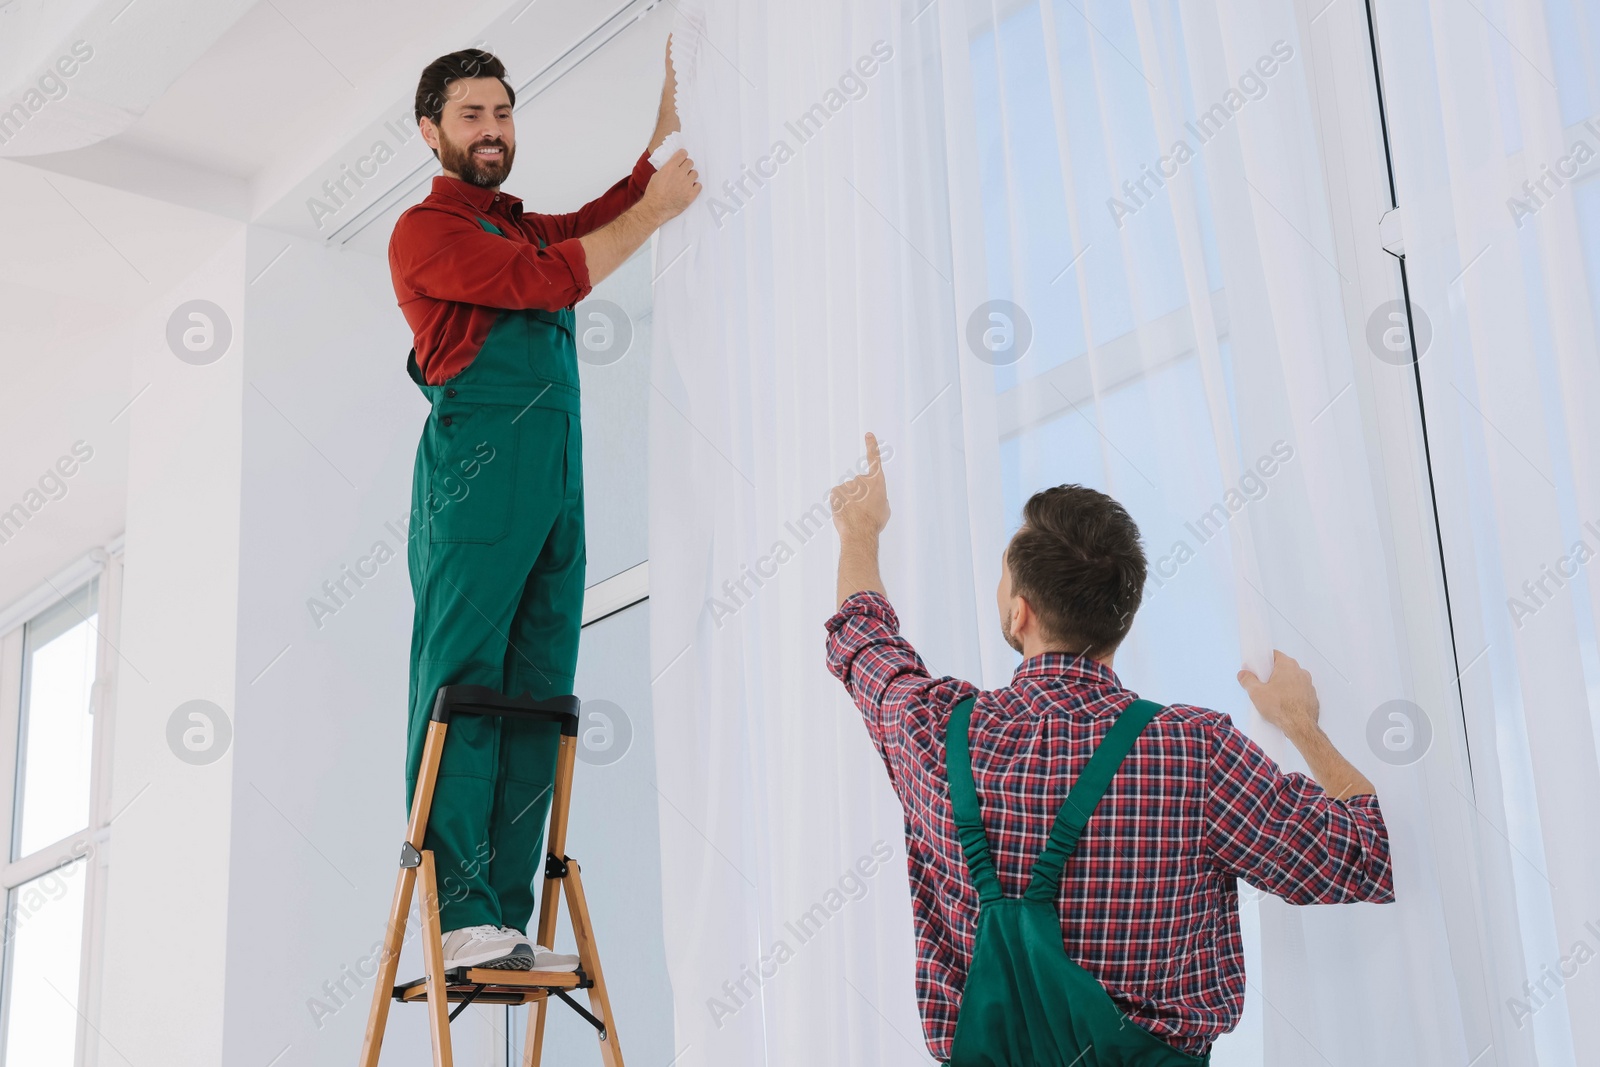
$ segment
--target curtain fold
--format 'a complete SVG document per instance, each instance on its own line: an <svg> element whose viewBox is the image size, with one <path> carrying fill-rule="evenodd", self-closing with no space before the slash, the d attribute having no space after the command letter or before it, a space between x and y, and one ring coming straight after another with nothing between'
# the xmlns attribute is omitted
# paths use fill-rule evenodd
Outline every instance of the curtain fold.
<svg viewBox="0 0 1600 1067"><path fill-rule="evenodd" d="M1588 161L1600 153L1600 89L1593 80L1600 54L1600 6L1541 0L1457 11L1449 5L1379 8L1412 299L1432 336L1422 365L1461 670L1473 755L1472 811L1485 859L1485 894L1502 920L1489 935L1500 964L1491 977L1495 1014L1514 1041L1535 1041L1539 1063L1580 1064L1600 1059L1600 978L1577 961L1600 954L1600 843L1584 816L1600 794L1595 731L1600 708L1600 656L1595 648L1600 589L1591 560L1600 555L1600 438L1592 414L1600 400L1595 298L1600 291L1600 190Z"/></svg>
<svg viewBox="0 0 1600 1067"><path fill-rule="evenodd" d="M914 570L956 562L943 588L897 598L923 620L919 637L946 647L952 668L977 674L978 650L965 473L955 357L944 340L951 317L940 161L926 132L899 128L900 110L929 100L903 97L899 79L930 79L928 70L908 70L888 9L814 11L716 1L681 4L673 41L684 140L703 178L701 201L661 234L656 251L658 328L651 415L652 664L658 725L667 944L683 1064L928 1063L914 1004L909 908L900 812L852 705L824 666L824 622L832 612L836 545L827 493L863 461L863 431L879 433L895 493L897 550ZM985 520L1000 525L998 496Z"/></svg>

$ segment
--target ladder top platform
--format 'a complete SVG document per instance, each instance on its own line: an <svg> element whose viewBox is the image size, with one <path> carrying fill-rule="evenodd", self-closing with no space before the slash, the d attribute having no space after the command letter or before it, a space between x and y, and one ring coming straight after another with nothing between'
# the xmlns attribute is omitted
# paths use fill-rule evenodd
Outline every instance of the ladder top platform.
<svg viewBox="0 0 1600 1067"><path fill-rule="evenodd" d="M448 724L453 715L463 713L554 722L565 736L577 736L581 702L576 695L563 695L537 700L526 697L509 697L492 688L474 685L451 685L438 689L431 718L435 722Z"/></svg>

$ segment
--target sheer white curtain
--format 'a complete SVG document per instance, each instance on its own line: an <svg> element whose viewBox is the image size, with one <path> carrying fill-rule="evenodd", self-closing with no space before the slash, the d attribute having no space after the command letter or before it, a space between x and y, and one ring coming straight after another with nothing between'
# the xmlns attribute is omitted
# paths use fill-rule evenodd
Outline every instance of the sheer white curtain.
<svg viewBox="0 0 1600 1067"><path fill-rule="evenodd" d="M1314 672L1329 734L1375 780L1392 833L1398 904L1299 909L1244 894L1250 984L1244 1020L1214 1055L1221 1065L1532 1063L1533 1040L1504 1009L1507 968L1520 963L1503 821L1480 814L1495 726L1468 751L1445 602L1425 445L1397 263L1382 247L1377 219L1391 204L1364 9L1356 2L987 0L789 5L680 0L674 43L685 137L707 191L658 241L651 469L652 646L669 956L682 1064L927 1063L913 1000L909 913L899 812L853 708L821 661L836 551L826 493L861 457L861 432L871 428L894 450L886 466L894 515L884 541L885 580L906 632L933 670L1002 686L1015 664L993 608L1000 553L1029 492L1073 480L1120 498L1142 525L1154 573L1117 672L1145 697L1225 708L1289 767L1299 758L1248 711L1233 674L1280 646Z"/></svg>
<svg viewBox="0 0 1600 1067"><path fill-rule="evenodd" d="M891 451L886 468L894 489L898 599L944 667L977 675L981 645L970 512L999 528L999 492L973 500L961 449L963 408L955 380L948 238L915 252L948 218L936 125L901 122L904 113L938 105L937 52L903 48L901 14L880 5L777 5L679 0L673 46L685 140L706 185L700 202L658 239L651 428L652 699L657 726L666 937L682 1064L927 1064L913 997L913 962L901 814L853 708L823 664L824 622L833 611L836 548L827 493L863 455L862 432L873 428Z"/></svg>
<svg viewBox="0 0 1600 1067"><path fill-rule="evenodd" d="M1540 1065L1600 1063L1600 841L1592 819L1600 789L1595 740L1600 680L1595 623L1600 604L1600 482L1600 359L1594 308L1600 288L1600 190L1594 161L1600 154L1600 3L1560 0L1494 0L1476 5L1381 5L1378 20L1413 303L1433 334L1421 363L1473 755L1477 837L1484 861L1483 890L1501 921L1494 929L1493 1008L1520 1042L1533 1035Z"/></svg>

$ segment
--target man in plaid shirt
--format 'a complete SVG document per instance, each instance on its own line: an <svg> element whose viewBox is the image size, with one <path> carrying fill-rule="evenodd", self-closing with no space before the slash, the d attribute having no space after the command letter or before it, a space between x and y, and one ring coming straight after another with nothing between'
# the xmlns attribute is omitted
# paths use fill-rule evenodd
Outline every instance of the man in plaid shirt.
<svg viewBox="0 0 1600 1067"><path fill-rule="evenodd" d="M868 434L869 472L835 489L832 504L841 542L837 613L826 623L828 665L854 698L904 809L917 951L918 996L928 1048L940 1062L948 1060L977 925L978 901L956 832L945 768L945 730L953 704L977 693L970 726L972 769L999 878L1007 897L1019 897L1068 791L1121 710L1136 699L1111 670L1114 650L1128 631L1142 594L1146 563L1136 527L1121 505L1094 490L1069 484L1035 494L1004 557L998 600L1006 641L1025 657L1008 687L988 692L953 677L933 677L903 636L877 570L878 537L890 514L875 440ZM1278 652L1269 682L1243 670L1238 678L1261 713L1297 746L1315 777L1283 772L1224 712L1171 704L1148 725L1116 775L1064 869L1059 901L1065 952L1098 980L1125 1016L1181 1051L1201 1056L1240 1019L1245 981L1237 908L1237 878L1296 904L1394 900L1387 833L1372 784L1339 754L1317 725L1318 701L1308 673Z"/></svg>

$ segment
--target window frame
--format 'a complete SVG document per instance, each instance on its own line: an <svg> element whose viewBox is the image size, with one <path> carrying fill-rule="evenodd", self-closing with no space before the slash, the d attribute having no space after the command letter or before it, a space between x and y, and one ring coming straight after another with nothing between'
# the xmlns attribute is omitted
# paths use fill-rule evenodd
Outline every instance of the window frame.
<svg viewBox="0 0 1600 1067"><path fill-rule="evenodd" d="M25 681L24 633L27 623L97 579L95 676L90 697L94 720L91 747L89 814L86 827L12 860L12 837L0 857L0 883L7 931L0 949L0 1063L9 1037L12 948L10 929L14 893L24 885L81 859L85 864L74 1063L84 1063L90 1043L90 1020L99 1009L99 967L104 930L104 900L107 864L105 852L110 825L118 813L111 812L111 768L117 682L120 611L124 566L121 537L93 550L0 613L0 821L14 835L23 686Z"/></svg>

